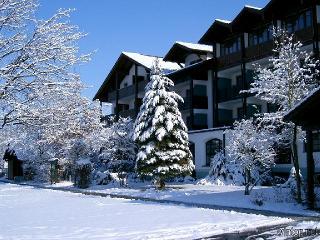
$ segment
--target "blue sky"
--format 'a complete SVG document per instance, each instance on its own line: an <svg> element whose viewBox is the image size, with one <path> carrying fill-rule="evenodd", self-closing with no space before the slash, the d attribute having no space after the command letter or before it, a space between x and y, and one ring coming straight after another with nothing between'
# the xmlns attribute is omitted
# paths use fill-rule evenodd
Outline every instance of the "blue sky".
<svg viewBox="0 0 320 240"><path fill-rule="evenodd" d="M38 18L49 18L58 8L74 8L75 10L71 18L71 23L78 25L81 31L88 33L88 36L79 43L80 51L86 53L97 50L93 57L91 62L83 66L78 69L82 79L89 88L83 92L88 98L92 98L102 83L115 62L122 51L127 51L138 52L152 55L161 56L165 54L175 41L182 41L197 42L216 18L232 20L245 4L260 7L267 5L268 0L50 0L40 0L40 8L38 14Z"/></svg>

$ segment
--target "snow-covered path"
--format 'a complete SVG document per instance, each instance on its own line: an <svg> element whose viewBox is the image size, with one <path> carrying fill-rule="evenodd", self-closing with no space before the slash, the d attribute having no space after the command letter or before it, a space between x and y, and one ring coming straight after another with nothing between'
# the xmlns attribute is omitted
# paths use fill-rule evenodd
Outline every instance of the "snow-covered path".
<svg viewBox="0 0 320 240"><path fill-rule="evenodd" d="M265 225L278 224L291 221L288 219L257 215L215 210L194 208L180 206L150 203L138 201L97 197L65 192L26 187L10 184L0 183L0 239L16 239L33 240L42 239L137 239L190 239L197 238L234 231L244 230Z"/></svg>

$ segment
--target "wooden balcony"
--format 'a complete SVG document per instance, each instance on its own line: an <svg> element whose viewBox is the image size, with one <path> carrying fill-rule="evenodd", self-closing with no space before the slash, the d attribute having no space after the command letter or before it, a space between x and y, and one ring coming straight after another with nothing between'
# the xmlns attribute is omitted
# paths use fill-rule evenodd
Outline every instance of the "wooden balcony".
<svg viewBox="0 0 320 240"><path fill-rule="evenodd" d="M182 111L186 110L190 110L191 108L192 107L194 109L208 109L208 97L206 96L193 96L193 103L191 107L191 98L189 97L184 98L184 103L179 104L179 109Z"/></svg>
<svg viewBox="0 0 320 240"><path fill-rule="evenodd" d="M232 112L232 110L224 109L218 109L218 125L219 127L224 126L231 126L233 123L235 119L233 119Z"/></svg>
<svg viewBox="0 0 320 240"><path fill-rule="evenodd" d="M117 100L116 99L116 91L115 90L110 92L109 92L108 96L108 100L109 102Z"/></svg>
<svg viewBox="0 0 320 240"><path fill-rule="evenodd" d="M219 103L223 102L237 99L242 97L242 94L241 96L240 92L242 89L242 87L238 86L232 86L228 88L219 88L218 93L218 101Z"/></svg>
<svg viewBox="0 0 320 240"><path fill-rule="evenodd" d="M135 118L135 111L134 109L130 109L128 110L120 111L119 114L121 117L127 118L129 117L133 119Z"/></svg>
<svg viewBox="0 0 320 240"><path fill-rule="evenodd" d="M135 94L135 85L131 85L124 88L119 89L119 99L124 98L125 98L132 96L132 98ZM144 92L146 86L148 82L149 81L145 80L138 83L138 91L140 92ZM115 101L116 99L116 90L109 92L108 101Z"/></svg>
<svg viewBox="0 0 320 240"><path fill-rule="evenodd" d="M295 31L295 36L296 40L297 40L304 44L311 44L313 41L313 27L308 27L310 28L303 29L296 32ZM318 27L319 29L319 24Z"/></svg>
<svg viewBox="0 0 320 240"><path fill-rule="evenodd" d="M272 40L258 45L252 46L248 46L250 47L246 48L246 56L247 60L252 61L259 59L264 58L268 56L272 55L273 46L273 42Z"/></svg>
<svg viewBox="0 0 320 240"><path fill-rule="evenodd" d="M148 80L145 80L138 83L138 91L140 92L144 92L145 90L145 88L148 82Z"/></svg>
<svg viewBox="0 0 320 240"><path fill-rule="evenodd" d="M126 87L119 90L119 99L124 98L125 98L132 95L133 97L134 93L134 86L132 85L127 87Z"/></svg>
<svg viewBox="0 0 320 240"><path fill-rule="evenodd" d="M217 59L218 61L218 67L221 68L225 68L234 65L239 64L241 62L242 56L241 51L238 52L222 56Z"/></svg>

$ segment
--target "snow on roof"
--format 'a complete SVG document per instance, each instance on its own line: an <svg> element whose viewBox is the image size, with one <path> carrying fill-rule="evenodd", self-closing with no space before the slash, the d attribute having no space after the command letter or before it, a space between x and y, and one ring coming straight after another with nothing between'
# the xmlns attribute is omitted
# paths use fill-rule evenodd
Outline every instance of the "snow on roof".
<svg viewBox="0 0 320 240"><path fill-rule="evenodd" d="M316 94L320 91L320 87L318 87L313 90L305 97L293 107L289 110L287 112L285 115L286 116L288 115L300 106L312 96L315 94Z"/></svg>
<svg viewBox="0 0 320 240"><path fill-rule="evenodd" d="M261 10L262 8L257 7L249 5L245 5L246 8L256 9L257 10Z"/></svg>
<svg viewBox="0 0 320 240"><path fill-rule="evenodd" d="M219 19L215 19L216 21L224 23L229 24L232 22L228 20Z"/></svg>
<svg viewBox="0 0 320 240"><path fill-rule="evenodd" d="M157 57L159 59L159 63L161 67L164 71L172 71L181 69L181 67L179 64L172 62L163 61L163 58L161 57L152 56L129 52L122 52L122 54L123 54L135 61L139 63L145 67L149 69L151 69L154 61Z"/></svg>
<svg viewBox="0 0 320 240"><path fill-rule="evenodd" d="M177 41L176 44L178 44L192 50L196 50L209 52L213 52L213 46L201 44L192 43Z"/></svg>

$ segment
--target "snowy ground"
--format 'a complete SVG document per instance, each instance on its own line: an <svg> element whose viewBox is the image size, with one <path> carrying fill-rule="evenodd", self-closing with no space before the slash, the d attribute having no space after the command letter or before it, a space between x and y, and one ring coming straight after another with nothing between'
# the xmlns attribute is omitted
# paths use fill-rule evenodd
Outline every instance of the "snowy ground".
<svg viewBox="0 0 320 240"><path fill-rule="evenodd" d="M28 187L11 184L0 183L0 216L1 222L0 239L20 239L27 240L48 239L52 240L57 239L192 239L234 231L242 231L261 226L279 224L292 221L287 218L265 217L267 216L240 213L172 205L149 203L139 201L88 196L80 194Z"/></svg>
<svg viewBox="0 0 320 240"><path fill-rule="evenodd" d="M306 210L306 206L299 205L292 199L288 189L278 189L271 187L255 187L250 196L244 196L244 187L240 186L228 186L206 185L184 184L179 185L169 185L166 191L158 191L149 186L134 186L127 188L119 188L110 186L96 185L84 191L91 191L105 193L157 199L178 201L186 203L204 204L228 207L246 208L249 209L271 211L281 213L298 214L308 216L320 216L320 213ZM262 199L263 205L259 206L254 201Z"/></svg>
<svg viewBox="0 0 320 240"><path fill-rule="evenodd" d="M272 230L265 231L255 235L250 235L251 239L260 239L271 240L302 239L307 240L311 239L316 240L320 240L320 222L318 221L301 221L303 222L294 223L287 225L289 226L284 227L276 228Z"/></svg>

